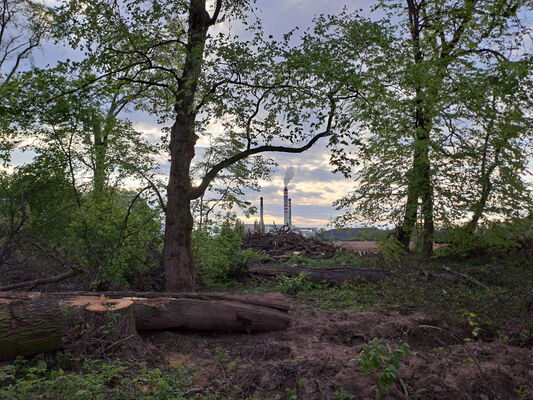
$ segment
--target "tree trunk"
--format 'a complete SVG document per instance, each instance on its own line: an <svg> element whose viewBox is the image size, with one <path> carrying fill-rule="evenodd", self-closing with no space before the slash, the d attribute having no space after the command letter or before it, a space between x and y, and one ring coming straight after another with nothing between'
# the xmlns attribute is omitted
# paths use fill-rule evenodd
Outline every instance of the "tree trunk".
<svg viewBox="0 0 533 400"><path fill-rule="evenodd" d="M195 264L192 249L192 240L193 218L190 209L190 201L182 198L179 192L175 193L176 189L176 185L172 185L174 179L170 178L169 181L164 246L164 263L166 282L166 289L170 291L193 291L195 287Z"/></svg>
<svg viewBox="0 0 533 400"><path fill-rule="evenodd" d="M397 238L406 252L410 252L410 248L409 248L414 227L416 222L418 210L418 194L415 184L410 176L414 174L415 162L417 158L416 152L414 156L413 166L407 178L408 180L408 191L406 203L402 225L398 229Z"/></svg>
<svg viewBox="0 0 533 400"><path fill-rule="evenodd" d="M110 300L105 300L94 293L86 292L49 293L27 292L9 293L0 291L0 360L13 358L19 355L32 355L44 352L51 352L66 348L78 354L95 353L107 354L111 350L129 350L129 344L139 340L136 336L136 331L170 329L176 329L224 333L233 332L257 332L286 329L291 322L287 313L289 309L285 297L279 294L243 295L176 293L162 293L107 292L101 295ZM121 302L125 307L112 307L107 304Z"/></svg>
<svg viewBox="0 0 533 400"><path fill-rule="evenodd" d="M0 302L0 361L14 358L19 355L28 356L43 352L43 353L55 351L62 348L63 327L62 322L62 313L55 299L37 297L33 299L11 299L1 297Z"/></svg>
<svg viewBox="0 0 533 400"><path fill-rule="evenodd" d="M105 354L109 346L121 342L124 337L136 337L133 301L122 301L119 306L112 308L103 303L99 297L95 296L86 297L72 296L63 298L55 296L48 296L34 292L30 293L0 293L0 360L10 359L20 355L26 356L55 351L65 348L79 354L87 355L100 353ZM87 305L92 305L96 309L90 309Z"/></svg>
<svg viewBox="0 0 533 400"><path fill-rule="evenodd" d="M187 52L181 78L178 83L178 90L175 106L176 118L170 134L170 172L167 190L168 199L167 203L164 248L164 265L166 276L166 289L174 291L193 291L195 287L195 265L192 252L191 237L193 226L193 220L190 208L192 186L190 178L190 166L195 154L194 147L198 138L194 132L196 113L194 105L194 99L197 89L203 61L203 54L208 28L212 22L203 2L191 1L189 15Z"/></svg>

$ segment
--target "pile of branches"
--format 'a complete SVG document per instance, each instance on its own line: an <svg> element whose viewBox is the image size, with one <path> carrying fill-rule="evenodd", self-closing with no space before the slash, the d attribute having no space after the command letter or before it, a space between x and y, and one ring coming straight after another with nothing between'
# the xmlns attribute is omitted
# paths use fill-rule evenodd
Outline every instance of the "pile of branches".
<svg viewBox="0 0 533 400"><path fill-rule="evenodd" d="M242 247L246 249L251 249L255 251L261 251L265 252L272 258L283 256L289 256L296 252L301 252L308 256L318 256L326 258L332 258L338 249L330 243L320 241L314 238L309 238L295 232L290 231L286 226L280 228L276 228L268 233L252 232L247 233L243 239Z"/></svg>

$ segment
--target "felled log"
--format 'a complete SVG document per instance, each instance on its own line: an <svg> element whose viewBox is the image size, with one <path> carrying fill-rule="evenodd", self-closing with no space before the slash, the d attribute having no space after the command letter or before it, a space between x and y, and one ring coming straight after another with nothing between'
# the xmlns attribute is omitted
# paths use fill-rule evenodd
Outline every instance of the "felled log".
<svg viewBox="0 0 533 400"><path fill-rule="evenodd" d="M277 277L283 274L290 277L297 276L302 273L306 274L309 280L313 282L339 282L347 280L373 282L377 282L386 279L390 277L388 273L384 271L368 269L342 268L315 268L296 266L276 265L278 266L269 266L255 267L250 269L250 274L257 276L267 278Z"/></svg>
<svg viewBox="0 0 533 400"><path fill-rule="evenodd" d="M106 300L102 297L93 296L89 297L74 297L58 298L54 296L47 296L40 293L23 293L11 294L2 293L0 299L0 360L11 359L18 355L26 356L55 351L65 348L73 350L82 345L85 352L89 346L92 353L105 352L110 347L121 341L126 337L130 338L136 336L133 301L127 300Z"/></svg>
<svg viewBox="0 0 533 400"><path fill-rule="evenodd" d="M278 294L266 295L226 295L222 294L106 292L103 298L93 293L76 292L66 293L14 293L0 292L0 359L7 359L19 355L28 355L59 350L69 343L83 342L84 333L94 331L93 340L103 352L110 346L136 334L136 331L168 329L221 332L255 332L286 329L291 321L287 314L289 308L283 296ZM100 335L92 326L108 326L106 335ZM114 325L110 326L107 316L112 316ZM81 331L76 333L75 326L81 326ZM119 308L116 304L128 305Z"/></svg>

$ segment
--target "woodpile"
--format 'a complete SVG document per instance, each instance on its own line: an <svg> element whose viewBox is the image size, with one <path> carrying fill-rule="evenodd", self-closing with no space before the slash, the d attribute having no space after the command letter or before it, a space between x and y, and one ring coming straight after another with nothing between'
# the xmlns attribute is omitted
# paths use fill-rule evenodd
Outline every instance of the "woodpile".
<svg viewBox="0 0 533 400"><path fill-rule="evenodd" d="M217 332L242 332L249 333L284 329L289 326L290 320L287 313L289 309L284 296L280 294L242 295L179 293L121 292L107 292L100 295L83 292L53 293L23 292L16 293L0 292L0 360L11 359L18 355L29 355L75 347L80 344L93 343L96 350L104 352L113 347L118 348L136 340L138 331L170 329Z"/></svg>
<svg viewBox="0 0 533 400"><path fill-rule="evenodd" d="M309 238L305 237L300 234L282 228L263 234L256 232L251 232L244 236L242 247L251 249L255 251L265 251L270 257L275 258L287 254L291 254L294 252L304 252L308 256L313 255L325 258L332 258L338 249L330 243L320 241L314 238Z"/></svg>

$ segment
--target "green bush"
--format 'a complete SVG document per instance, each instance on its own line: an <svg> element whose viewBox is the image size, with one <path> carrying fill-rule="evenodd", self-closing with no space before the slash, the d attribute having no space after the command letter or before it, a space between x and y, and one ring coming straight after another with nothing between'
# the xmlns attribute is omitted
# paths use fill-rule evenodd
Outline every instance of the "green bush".
<svg viewBox="0 0 533 400"><path fill-rule="evenodd" d="M13 244L22 255L31 261L32 257L41 259L50 253L55 261L81 268L87 273L93 289L104 289L112 284L129 287L136 275L142 275L160 264L160 255L163 241L161 212L150 204L147 199L137 193L114 187L106 187L102 193L97 194L79 189L75 190L62 169L48 167L38 159L35 163L22 167L14 174L1 176L0 197L11 200L0 203L0 230L9 225L22 225ZM26 243L39 243L40 253Z"/></svg>
<svg viewBox="0 0 533 400"><path fill-rule="evenodd" d="M377 246L386 263L388 267L394 268L395 267L399 267L403 256L405 255L405 251L402 245L394 235L388 234L380 236L377 240Z"/></svg>
<svg viewBox="0 0 533 400"><path fill-rule="evenodd" d="M309 281L307 273L302 272L298 275L293 277L289 277L283 274L278 277L278 283L275 289L283 293L296 294L310 290L313 286L311 282Z"/></svg>
<svg viewBox="0 0 533 400"><path fill-rule="evenodd" d="M240 275L246 271L249 263L258 257L253 251L246 249L241 249L242 241L244 234L244 225L238 221L234 222L227 220L218 226L214 225L200 228L194 231L192 236L193 242L193 251L198 270L199 277L204 284L216 286L231 283Z"/></svg>

